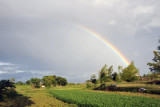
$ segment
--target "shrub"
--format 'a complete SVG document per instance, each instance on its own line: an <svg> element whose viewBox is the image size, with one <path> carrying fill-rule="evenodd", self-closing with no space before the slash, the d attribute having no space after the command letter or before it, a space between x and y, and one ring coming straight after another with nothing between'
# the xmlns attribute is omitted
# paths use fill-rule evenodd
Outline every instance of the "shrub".
<svg viewBox="0 0 160 107"><path fill-rule="evenodd" d="M16 95L17 97L17 92L12 88L8 90L4 93L8 96L7 97L11 98L15 98Z"/></svg>
<svg viewBox="0 0 160 107"><path fill-rule="evenodd" d="M112 84L108 86L107 85L107 89L110 91L116 91L117 87L117 84Z"/></svg>
<svg viewBox="0 0 160 107"><path fill-rule="evenodd" d="M14 83L12 82L9 81L11 80L1 80L0 83L0 93L3 91L8 89L9 88L13 88L11 87L15 88Z"/></svg>
<svg viewBox="0 0 160 107"><path fill-rule="evenodd" d="M10 80L1 80L0 83L0 101L3 101L5 96L7 96L11 95L11 98L13 95L13 98L16 94L15 90L12 88L16 88L15 87L13 82L10 82Z"/></svg>
<svg viewBox="0 0 160 107"><path fill-rule="evenodd" d="M99 87L100 90L106 90L107 88L106 84L104 83L102 83Z"/></svg>
<svg viewBox="0 0 160 107"><path fill-rule="evenodd" d="M155 80L151 82L147 82L146 84L153 84L160 85L160 80Z"/></svg>
<svg viewBox="0 0 160 107"><path fill-rule="evenodd" d="M88 82L86 88L91 88L93 86L89 83Z"/></svg>

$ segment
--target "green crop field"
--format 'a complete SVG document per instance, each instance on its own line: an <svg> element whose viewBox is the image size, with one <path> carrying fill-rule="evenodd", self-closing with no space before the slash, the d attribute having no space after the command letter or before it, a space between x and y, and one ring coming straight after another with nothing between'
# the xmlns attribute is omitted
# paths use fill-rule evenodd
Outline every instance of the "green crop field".
<svg viewBox="0 0 160 107"><path fill-rule="evenodd" d="M98 93L94 92L90 92L74 90L53 90L49 92L58 99L71 104L76 104L81 107L160 107L160 100L156 99L148 98L144 97L132 96L127 96L112 94Z"/></svg>

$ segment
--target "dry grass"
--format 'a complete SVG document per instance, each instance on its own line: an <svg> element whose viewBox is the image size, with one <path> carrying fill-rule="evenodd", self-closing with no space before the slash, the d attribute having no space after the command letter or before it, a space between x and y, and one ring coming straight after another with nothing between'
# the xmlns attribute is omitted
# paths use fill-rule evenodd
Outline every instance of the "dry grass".
<svg viewBox="0 0 160 107"><path fill-rule="evenodd" d="M7 107L77 107L77 105L74 105L62 102L62 101L56 99L47 92L47 89L34 89L29 86L26 86L23 85L19 86L15 86L17 87L16 90L19 94L23 94L22 95L15 97L17 98L11 99L6 99L6 101L0 103L0 106Z"/></svg>

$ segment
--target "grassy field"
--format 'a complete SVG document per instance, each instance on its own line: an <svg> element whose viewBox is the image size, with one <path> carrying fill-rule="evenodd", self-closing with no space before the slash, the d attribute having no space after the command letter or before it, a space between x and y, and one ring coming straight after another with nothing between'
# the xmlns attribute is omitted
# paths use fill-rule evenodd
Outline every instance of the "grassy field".
<svg viewBox="0 0 160 107"><path fill-rule="evenodd" d="M48 93L48 89L44 89L40 88L41 89L34 89L30 87L32 86L22 85L17 85L16 87L16 91L20 94L13 99L7 99L6 101L2 102L0 102L0 106L5 107L76 107L76 105L65 103L53 97Z"/></svg>
<svg viewBox="0 0 160 107"><path fill-rule="evenodd" d="M60 86L54 87L49 89L45 88L41 88L37 89L32 87L28 85L16 85L16 90L18 93L17 97L12 98L8 98L4 100L6 101L0 102L0 106L5 107L12 107L10 106L17 107L77 107L77 105L82 106L86 105L91 106L99 106L103 107L104 105L107 106L119 106L117 107L125 106L125 104L127 104L126 106L141 106L143 105L147 107L147 106L156 107L160 107L160 95L156 94L138 93L129 92L109 91L104 91L87 89L85 84L81 84L77 85L68 85L64 87ZM155 89L160 89L160 85L147 85L143 83L129 83L126 82L122 83L118 83L118 87L145 87ZM115 84L112 81L111 83L107 83L107 85L111 84ZM73 101L76 100L77 98L77 101ZM67 94L72 94L70 95Z"/></svg>

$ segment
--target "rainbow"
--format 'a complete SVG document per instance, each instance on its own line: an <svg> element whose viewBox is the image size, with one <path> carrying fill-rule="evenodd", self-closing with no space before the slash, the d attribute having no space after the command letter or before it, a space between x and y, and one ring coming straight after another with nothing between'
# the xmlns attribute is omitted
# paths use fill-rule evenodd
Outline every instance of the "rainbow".
<svg viewBox="0 0 160 107"><path fill-rule="evenodd" d="M73 25L79 28L84 31L93 36L104 43L105 45L106 46L110 48L122 61L127 67L130 63L127 58L124 57L121 52L117 49L110 43L102 37L102 36L95 32L85 27L80 25L75 24Z"/></svg>

